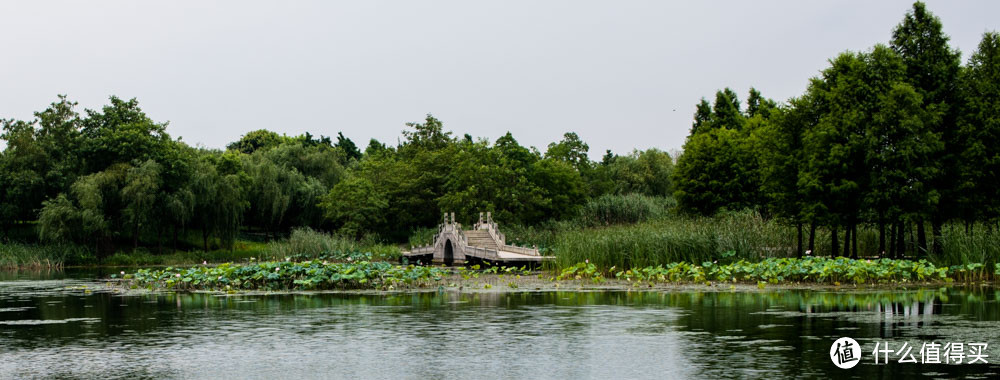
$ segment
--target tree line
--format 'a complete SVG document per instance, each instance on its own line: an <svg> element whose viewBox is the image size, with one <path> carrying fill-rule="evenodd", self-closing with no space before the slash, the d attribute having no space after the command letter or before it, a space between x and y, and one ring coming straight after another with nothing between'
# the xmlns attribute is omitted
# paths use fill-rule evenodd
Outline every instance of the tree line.
<svg viewBox="0 0 1000 380"><path fill-rule="evenodd" d="M404 242L416 228L435 226L444 210L469 218L481 211L492 211L504 222L530 224L574 214L587 199L605 194L637 193L668 197L673 160L667 153L654 149L623 155L607 153L600 163L588 159L589 147L574 133L566 133L561 141L550 143L545 152L520 145L509 132L493 142L445 132L442 122L429 114L423 122L408 124L402 141L393 147L372 139L363 151L340 132L335 138L305 134L292 137L265 130L249 132L223 150L189 146L180 139L170 138L166 124L153 121L144 113L135 99L125 100L112 96L109 104L98 110L76 111L76 104L63 96L29 120L2 120L5 148L0 156L0 235L19 225L33 226L41 241L88 245L105 254L126 247L178 248L189 234L197 236L197 248L232 247L241 233L250 231L272 239L300 226L337 232L348 237Z"/></svg>
<svg viewBox="0 0 1000 380"><path fill-rule="evenodd" d="M1000 76L1000 36L995 32L986 33L966 64L962 66L960 52L950 46L939 19L918 1L893 30L888 46L881 43L864 52L844 52L831 59L820 75L811 79L805 93L780 104L763 98L751 88L745 111L733 90L719 90L712 104L703 99L697 106L692 128L673 176L679 206L692 213L711 214L721 209L754 208L767 215L785 219L798 226L797 251L814 250L816 227L829 228L833 254L858 258L858 226L869 226L878 230L878 251L870 253L897 258L905 254L904 231L916 231L916 255L941 252L942 225L956 221L967 226L980 222L994 223L1000 215ZM808 244L803 248L803 229L808 229Z"/></svg>

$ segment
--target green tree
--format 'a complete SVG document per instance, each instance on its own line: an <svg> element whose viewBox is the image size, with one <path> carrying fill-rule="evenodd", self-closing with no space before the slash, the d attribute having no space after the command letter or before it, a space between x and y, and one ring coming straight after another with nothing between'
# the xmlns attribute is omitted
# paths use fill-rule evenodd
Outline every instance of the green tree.
<svg viewBox="0 0 1000 380"><path fill-rule="evenodd" d="M347 159L356 161L360 159L362 155L361 151L358 148L353 141L348 138L344 137L343 132L338 132L336 147L341 149L345 154Z"/></svg>
<svg viewBox="0 0 1000 380"><path fill-rule="evenodd" d="M606 167L610 174L609 178L613 183L613 192L619 194L636 193L655 196L671 196L673 191L671 180L673 169L673 158L667 153L654 148L643 151L636 150L628 155L614 157Z"/></svg>
<svg viewBox="0 0 1000 380"><path fill-rule="evenodd" d="M17 120L1 120L3 131L0 138L6 142L7 146L0 156L0 230L12 223L18 221L33 220L35 216L35 211L45 199L45 180L44 175L48 158L42 145L38 143L33 123Z"/></svg>
<svg viewBox="0 0 1000 380"><path fill-rule="evenodd" d="M995 142L1000 140L1000 35L996 32L985 33L977 49L970 58L967 67L962 74L962 103L964 104L959 121L959 130L956 137L963 148L958 157L960 180L956 190L962 195L964 202L960 208L967 223L976 220L993 220L1000 216L1000 198L996 197L1000 184L1000 149Z"/></svg>
<svg viewBox="0 0 1000 380"><path fill-rule="evenodd" d="M152 160L148 160L140 165L129 169L126 175L124 185L121 191L121 197L125 205L123 212L126 222L132 226L132 233L133 249L138 248L140 232L152 220L161 184L160 172L161 168L159 164Z"/></svg>
<svg viewBox="0 0 1000 380"><path fill-rule="evenodd" d="M280 135L275 132L264 129L260 129L248 133L244 135L237 141L227 145L227 149L249 154L261 150L267 150L275 147L289 139Z"/></svg>
<svg viewBox="0 0 1000 380"><path fill-rule="evenodd" d="M83 120L81 151L81 157L85 168L84 173L94 173L119 163L143 162L147 160L160 158L174 143L165 130L166 124L155 123L140 109L136 99L125 101L113 96L110 99L111 104L103 107L101 111L86 110L88 117Z"/></svg>
<svg viewBox="0 0 1000 380"><path fill-rule="evenodd" d="M804 254L803 233L803 224L808 221L799 183L799 173L802 169L804 152L801 148L803 131L816 123L816 114L813 109L812 99L807 96L790 99L786 108L771 110L771 122L763 125L757 136L758 147L754 150L759 152L761 175L761 192L771 214L789 221L796 225L797 231L796 255L800 257ZM815 228L810 228L809 250L814 251Z"/></svg>
<svg viewBox="0 0 1000 380"><path fill-rule="evenodd" d="M342 233L360 239L365 233L378 230L385 222L388 216L389 203L386 194L382 192L368 179L356 176L349 176L333 187L330 191L322 200L320 206L326 211L325 216L338 226Z"/></svg>
<svg viewBox="0 0 1000 380"><path fill-rule="evenodd" d="M949 46L949 37L943 33L941 20L928 11L924 3L917 1L892 33L891 46L902 58L907 70L906 78L921 97L926 112L943 112L943 117L930 126L932 132L939 135L946 147L936 153L932 160L940 167L927 190L937 190L941 202L932 205L921 213L931 219L934 237L934 251L940 254L941 226L947 220L955 217L963 198L956 186L959 182L959 153L965 150L958 136L956 123L959 112L957 101L960 65L960 53ZM927 247L922 219L917 221L919 249L923 252Z"/></svg>
<svg viewBox="0 0 1000 380"><path fill-rule="evenodd" d="M748 141L742 136L740 131L723 128L717 128L709 131L690 136L684 146L684 151L680 156L674 172L673 181L675 188L674 194L680 206L687 211L707 215L711 215L721 208L740 209L758 204L759 177L756 158L750 148Z"/></svg>
<svg viewBox="0 0 1000 380"><path fill-rule="evenodd" d="M569 164L579 171L584 171L590 167L590 162L588 156L589 146L581 140L577 134L573 132L568 132L563 135L562 141L550 143L544 157L559 160Z"/></svg>

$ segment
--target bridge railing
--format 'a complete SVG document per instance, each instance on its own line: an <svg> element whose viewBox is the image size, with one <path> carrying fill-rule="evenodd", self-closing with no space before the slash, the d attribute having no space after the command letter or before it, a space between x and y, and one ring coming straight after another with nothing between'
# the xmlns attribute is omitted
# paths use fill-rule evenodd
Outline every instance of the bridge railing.
<svg viewBox="0 0 1000 380"><path fill-rule="evenodd" d="M501 250L509 252L522 254L526 255L539 256L540 254L537 248L522 247L510 245L505 245L501 247Z"/></svg>
<svg viewBox="0 0 1000 380"><path fill-rule="evenodd" d="M495 260L499 258L499 254L496 251L480 247L465 245L465 252L466 256L472 256L487 259Z"/></svg>

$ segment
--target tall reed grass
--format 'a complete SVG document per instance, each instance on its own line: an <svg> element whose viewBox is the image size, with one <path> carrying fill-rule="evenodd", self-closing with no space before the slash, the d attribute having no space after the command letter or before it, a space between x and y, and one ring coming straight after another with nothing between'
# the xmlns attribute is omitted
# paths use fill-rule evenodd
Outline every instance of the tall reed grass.
<svg viewBox="0 0 1000 380"><path fill-rule="evenodd" d="M655 197L638 194L629 194L623 195L607 194L586 202L582 208L579 219L584 224L590 226L604 226L618 224L636 223L658 218L665 216L670 208L677 204L672 198Z"/></svg>
<svg viewBox="0 0 1000 380"><path fill-rule="evenodd" d="M1000 232L995 228L988 228L982 224L975 224L967 228L957 224L946 225L942 230L942 253L937 255L932 254L929 258L940 265L956 265L972 263L980 263L991 268L1000 262Z"/></svg>
<svg viewBox="0 0 1000 380"><path fill-rule="evenodd" d="M401 250L397 246L371 241L357 241L349 238L317 231L305 227L294 229L288 239L270 242L263 258L273 260L283 260L290 257L318 257L322 254L363 252L372 253L373 257L380 259L394 259L401 256Z"/></svg>
<svg viewBox="0 0 1000 380"><path fill-rule="evenodd" d="M759 260L771 257L785 257L795 254L795 228L765 220L753 211L722 214L713 218L676 216L637 224L565 231L559 234L553 248L559 265L565 267L587 260L601 267L630 268L678 262L730 261L739 259Z"/></svg>
<svg viewBox="0 0 1000 380"><path fill-rule="evenodd" d="M79 261L92 256L85 247L70 245L40 245L17 243L0 243L0 268L8 269L25 268L61 268L69 262Z"/></svg>

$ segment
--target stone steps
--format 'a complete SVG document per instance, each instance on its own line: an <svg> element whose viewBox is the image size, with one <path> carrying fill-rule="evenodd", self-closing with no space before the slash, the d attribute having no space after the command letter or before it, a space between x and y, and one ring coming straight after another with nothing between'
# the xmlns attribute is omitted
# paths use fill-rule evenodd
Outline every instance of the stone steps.
<svg viewBox="0 0 1000 380"><path fill-rule="evenodd" d="M494 240L488 231L480 230L470 230L464 232L467 241L469 245L493 250L498 250L499 248Z"/></svg>

